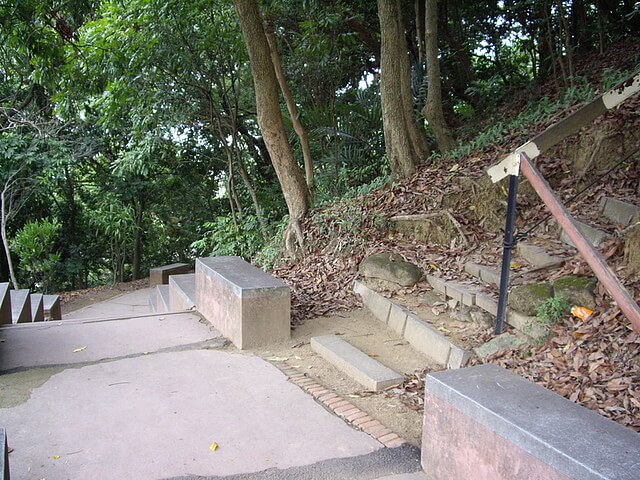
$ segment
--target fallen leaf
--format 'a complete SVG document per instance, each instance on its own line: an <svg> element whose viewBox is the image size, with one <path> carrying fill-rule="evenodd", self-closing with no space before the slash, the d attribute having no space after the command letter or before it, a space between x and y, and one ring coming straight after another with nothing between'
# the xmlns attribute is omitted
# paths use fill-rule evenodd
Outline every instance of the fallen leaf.
<svg viewBox="0 0 640 480"><path fill-rule="evenodd" d="M57 460L61 458L60 455L53 455L51 458L55 460Z"/></svg>
<svg viewBox="0 0 640 480"><path fill-rule="evenodd" d="M219 445L215 442L214 442L210 445L209 449L214 452L215 451L219 448Z"/></svg>
<svg viewBox="0 0 640 480"><path fill-rule="evenodd" d="M267 358L268 361L277 362L283 362L289 360L289 357L279 357L275 356L277 357L271 357Z"/></svg>
<svg viewBox="0 0 640 480"><path fill-rule="evenodd" d="M73 350L73 353L76 353L84 351L87 347L85 346L81 347L80 347Z"/></svg>

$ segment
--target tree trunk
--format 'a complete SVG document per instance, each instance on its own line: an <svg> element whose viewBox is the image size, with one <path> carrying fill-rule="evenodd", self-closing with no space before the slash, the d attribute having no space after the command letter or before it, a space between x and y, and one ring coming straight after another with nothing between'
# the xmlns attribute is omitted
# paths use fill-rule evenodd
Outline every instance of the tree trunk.
<svg viewBox="0 0 640 480"><path fill-rule="evenodd" d="M271 58L276 76L281 90L295 131L299 139L303 154L306 183L310 193L312 194L314 190L314 175L313 164L307 131L300 121L295 103L292 94L285 77L280 57L277 49L277 45L272 26L265 23L265 32L271 54Z"/></svg>
<svg viewBox="0 0 640 480"><path fill-rule="evenodd" d="M282 189L289 213L289 225L296 234L299 246L303 246L303 241L299 226L299 220L305 216L309 207L309 192L302 171L296 162L286 136L279 105L278 84L260 14L256 0L234 0L234 6L236 10L249 56L254 83L258 124L260 128Z"/></svg>
<svg viewBox="0 0 640 480"><path fill-rule="evenodd" d="M142 248L142 234L143 232L142 225L144 209L145 204L144 199L140 199L134 202L135 216L134 239L134 245L132 273L133 277L132 280L137 280L141 278Z"/></svg>
<svg viewBox="0 0 640 480"><path fill-rule="evenodd" d="M427 119L429 124L435 135L438 148L441 152L446 152L454 147L454 142L445 120L442 105L441 85L438 52L437 24L438 20L437 0L426 0L425 7L425 48L427 67L427 73L428 87L426 104L423 109L423 113Z"/></svg>
<svg viewBox="0 0 640 480"><path fill-rule="evenodd" d="M393 177L397 179L410 177L415 171L415 165L426 159L429 151L424 132L418 127L413 110L413 98L410 79L410 67L402 20L399 0L378 0L378 11L381 34L381 81L380 88L385 145L387 155Z"/></svg>
<svg viewBox="0 0 640 480"><path fill-rule="evenodd" d="M0 195L0 208L1 210L0 215L0 232L4 248L11 281L14 289L19 289L11 257L10 248L6 231L6 225L8 220L7 201L8 184L6 184Z"/></svg>

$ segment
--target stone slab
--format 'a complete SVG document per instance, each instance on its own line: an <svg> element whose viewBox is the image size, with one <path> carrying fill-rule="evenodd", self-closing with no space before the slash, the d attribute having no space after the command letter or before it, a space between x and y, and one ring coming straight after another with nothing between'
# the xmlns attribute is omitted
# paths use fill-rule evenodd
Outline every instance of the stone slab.
<svg viewBox="0 0 640 480"><path fill-rule="evenodd" d="M549 332L548 328L540 324L539 320L535 317L524 315L519 312L512 309L507 309L506 320L507 323L521 332L530 337L537 340L543 340L548 336Z"/></svg>
<svg viewBox="0 0 640 480"><path fill-rule="evenodd" d="M399 336L403 336L409 312L401 306L390 301L391 305L389 316L388 327L395 331Z"/></svg>
<svg viewBox="0 0 640 480"><path fill-rule="evenodd" d="M368 287L363 283L356 280L354 283L354 292L360 295L364 304L378 320L386 324L388 323L391 306L391 302L387 299Z"/></svg>
<svg viewBox="0 0 640 480"><path fill-rule="evenodd" d="M575 221L578 229L589 243L591 243L594 247L598 247L602 243L612 237L609 234L584 223L577 221ZM561 240L565 243L575 248L574 244L563 230L561 234Z"/></svg>
<svg viewBox="0 0 640 480"><path fill-rule="evenodd" d="M446 287L446 295L451 298L456 300L462 304L469 306L474 306L476 302L476 298L477 290L472 286L459 283L455 282L446 282L445 289Z"/></svg>
<svg viewBox="0 0 640 480"><path fill-rule="evenodd" d="M156 285L155 296L157 300L156 312L160 313L164 313L172 311L171 309L170 296L170 285ZM170 276L170 282L171 282L174 276Z"/></svg>
<svg viewBox="0 0 640 480"><path fill-rule="evenodd" d="M179 275L174 275L170 277L168 290L167 290L169 298L167 304L166 302L167 311L180 311L194 309L196 306L196 278L195 274L183 274Z"/></svg>
<svg viewBox="0 0 640 480"><path fill-rule="evenodd" d="M527 343L525 339L520 336L513 335L509 333L502 333L489 341L473 349L476 356L483 360L492 355L504 349L515 349Z"/></svg>
<svg viewBox="0 0 640 480"><path fill-rule="evenodd" d="M480 292L476 293L476 305L480 308L496 317L497 313L498 303L496 299L487 294Z"/></svg>
<svg viewBox="0 0 640 480"><path fill-rule="evenodd" d="M604 216L610 220L626 227L631 224L640 221L640 206L632 204L609 197L605 197L603 201L602 211Z"/></svg>
<svg viewBox="0 0 640 480"><path fill-rule="evenodd" d="M417 350L425 355L433 361L448 368L459 368L467 362L471 355L471 353L455 345L444 335L432 326L418 317L414 313L409 312L406 323L404 338Z"/></svg>
<svg viewBox="0 0 640 480"><path fill-rule="evenodd" d="M12 313L12 320L14 324L19 323L26 323L31 322L31 312L30 291L27 289L21 289L19 290L10 290Z"/></svg>
<svg viewBox="0 0 640 480"><path fill-rule="evenodd" d="M422 446L422 466L433 480L464 478L500 480L540 478L549 479L607 479L630 480L640 478L640 443L637 433L599 415L495 365L486 364L465 369L431 373L426 377L425 398L425 411Z"/></svg>
<svg viewBox="0 0 640 480"><path fill-rule="evenodd" d="M44 321L45 317L44 314L43 295L38 293L34 293L30 295L31 311L32 322L39 322Z"/></svg>
<svg viewBox="0 0 640 480"><path fill-rule="evenodd" d="M560 257L551 255L542 247L524 242L519 242L517 245L517 252L519 256L523 258L534 267L539 268L560 265L564 262L564 259Z"/></svg>
<svg viewBox="0 0 640 480"><path fill-rule="evenodd" d="M262 346L290 339L290 289L284 282L271 276L246 262L241 257L211 257L196 259L196 304L199 312L239 348L243 349Z"/></svg>
<svg viewBox="0 0 640 480"><path fill-rule="evenodd" d="M446 280L440 277L435 276L431 275L427 275L427 280L429 284L433 287L433 289L441 293L446 294Z"/></svg>
<svg viewBox="0 0 640 480"><path fill-rule="evenodd" d="M9 291L9 282L2 282L0 285L0 325L5 324L11 324L12 320L11 297Z"/></svg>
<svg viewBox="0 0 640 480"><path fill-rule="evenodd" d="M500 270L496 268L478 264L474 262L467 262L464 266L466 272L480 279L484 282L493 284L499 286L500 282Z"/></svg>
<svg viewBox="0 0 640 480"><path fill-rule="evenodd" d="M43 306L46 318L50 320L60 320L62 317L61 304L59 295L43 295Z"/></svg>
<svg viewBox="0 0 640 480"><path fill-rule="evenodd" d="M149 280L149 287L155 287L156 285L169 283L169 277L172 275L184 274L189 273L190 268L188 264L182 263L176 263L168 265L152 268L150 269Z"/></svg>
<svg viewBox="0 0 640 480"><path fill-rule="evenodd" d="M404 381L404 377L366 354L342 339L334 335L311 337L311 345L312 349L337 368L371 391L381 391L390 386L399 384Z"/></svg>

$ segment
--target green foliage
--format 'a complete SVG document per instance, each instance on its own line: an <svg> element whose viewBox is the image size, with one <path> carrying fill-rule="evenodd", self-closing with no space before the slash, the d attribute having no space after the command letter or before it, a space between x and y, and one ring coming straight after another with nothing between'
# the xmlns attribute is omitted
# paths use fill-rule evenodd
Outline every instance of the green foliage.
<svg viewBox="0 0 640 480"><path fill-rule="evenodd" d="M56 273L60 259L60 253L56 251L56 244L60 238L61 224L56 220L43 219L26 223L16 234L12 244L13 251L19 256L20 260L19 268L24 278L37 289L47 293L51 292L56 283Z"/></svg>
<svg viewBox="0 0 640 480"><path fill-rule="evenodd" d="M264 245L265 241L260 232L260 227L256 215L247 214L237 217L237 223L229 216L218 216L214 222L206 222L203 226L206 230L200 239L193 242L191 246L197 256L214 256L233 255L240 256L247 260L251 260Z"/></svg>
<svg viewBox="0 0 640 480"><path fill-rule="evenodd" d="M556 324L570 312L570 305L561 297L555 296L548 299L542 304L536 307L536 319L543 325L549 325Z"/></svg>

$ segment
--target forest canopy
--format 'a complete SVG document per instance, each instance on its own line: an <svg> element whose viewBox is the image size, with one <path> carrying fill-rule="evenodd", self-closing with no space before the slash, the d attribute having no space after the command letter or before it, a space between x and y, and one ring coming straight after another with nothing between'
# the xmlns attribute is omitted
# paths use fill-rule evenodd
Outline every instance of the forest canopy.
<svg viewBox="0 0 640 480"><path fill-rule="evenodd" d="M59 291L140 278L153 266L192 259L199 255L236 255L268 263L283 239L289 249L303 248L299 221L312 208L362 189L410 176L421 162L434 162L456 147L478 122L494 114L499 103L525 88L532 101L538 98L537 86L550 81L559 89L579 89L582 84L574 69L577 54L604 50L612 43L637 37L640 29L640 2L598 0L454 1L234 0L9 0L0 3L0 183L2 250L0 257L0 280L44 291Z"/></svg>

